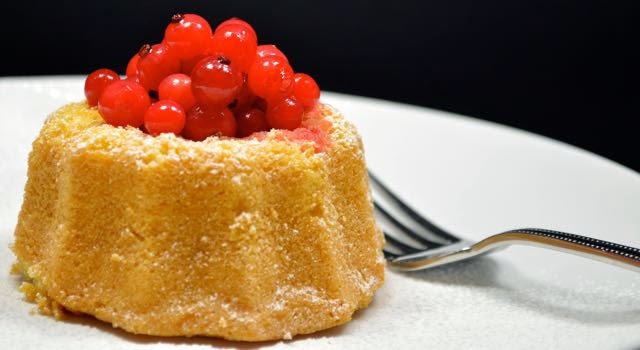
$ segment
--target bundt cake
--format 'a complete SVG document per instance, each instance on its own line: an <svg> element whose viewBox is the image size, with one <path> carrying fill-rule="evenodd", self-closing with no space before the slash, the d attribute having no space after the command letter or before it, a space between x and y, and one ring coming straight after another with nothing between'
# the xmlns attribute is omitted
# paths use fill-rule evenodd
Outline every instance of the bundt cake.
<svg viewBox="0 0 640 350"><path fill-rule="evenodd" d="M66 105L49 116L34 144L29 159L28 181L12 247L18 260L16 267L29 281L22 289L38 301L42 309L58 314L60 309L89 314L130 332L160 336L203 335L250 341L280 339L324 329L348 322L355 311L368 305L384 279L383 238L374 221L362 145L355 128L330 106L319 104L305 114L301 127L293 131L273 129L244 138L214 137L195 142L167 132L155 137L134 126L115 127L106 123L97 110L85 102Z"/></svg>

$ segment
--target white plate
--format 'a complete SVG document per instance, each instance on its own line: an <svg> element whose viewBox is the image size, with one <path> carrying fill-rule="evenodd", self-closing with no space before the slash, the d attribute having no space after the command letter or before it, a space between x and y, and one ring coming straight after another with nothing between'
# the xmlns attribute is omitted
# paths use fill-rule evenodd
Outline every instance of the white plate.
<svg viewBox="0 0 640 350"><path fill-rule="evenodd" d="M353 321L342 327L289 341L251 345L204 338L172 339L131 335L94 320L79 318L61 322L28 313L34 306L25 302L16 288L19 282L6 274L14 258L9 248L25 182L27 154L45 116L65 102L82 99L83 77L0 78L0 181L3 187L0 208L0 349L21 348L69 349L170 348L178 346L225 347L323 348L330 347L350 349L403 347L418 348L632 348L640 346L640 274L569 255L530 247L514 247L490 257L424 272L401 274L388 271L386 282L369 308L356 314ZM446 228L473 240L504 230L528 226L557 229L606 239L640 247L640 177L637 173L597 156L552 140L491 123L422 108L365 98L329 93L325 93L323 99L341 110L357 124L363 136L370 168L419 210Z"/></svg>

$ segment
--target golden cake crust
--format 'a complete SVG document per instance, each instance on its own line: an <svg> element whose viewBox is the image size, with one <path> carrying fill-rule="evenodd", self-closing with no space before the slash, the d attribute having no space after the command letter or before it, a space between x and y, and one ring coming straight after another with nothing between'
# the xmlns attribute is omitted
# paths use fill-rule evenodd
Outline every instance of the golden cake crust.
<svg viewBox="0 0 640 350"><path fill-rule="evenodd" d="M384 279L383 238L373 219L362 145L355 128L331 107L320 105L314 113L321 113L332 125L327 134L331 145L322 153L305 144L283 141L281 131L271 131L261 140L210 138L199 143L166 134L154 138L134 128L115 128L104 123L97 111L80 102L62 107L48 118L30 152L28 180L13 247L22 271L49 298L70 311L86 313L131 332L163 336L204 335L251 341L278 339L325 329L349 321L353 312L368 305Z"/></svg>

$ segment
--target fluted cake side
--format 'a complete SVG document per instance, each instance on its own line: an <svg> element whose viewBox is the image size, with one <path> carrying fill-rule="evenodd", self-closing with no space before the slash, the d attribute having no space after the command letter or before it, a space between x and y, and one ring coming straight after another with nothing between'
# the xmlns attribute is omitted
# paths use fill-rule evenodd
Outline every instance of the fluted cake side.
<svg viewBox="0 0 640 350"><path fill-rule="evenodd" d="M199 143L167 134L153 137L133 128L116 128L104 123L97 111L80 102L62 107L48 118L30 153L28 180L13 247L21 271L33 284L40 295L69 310L89 314L131 332L163 336L202 335L252 341L289 338L294 335L314 332L348 322L355 311L368 305L384 280L383 238L374 221L361 140L354 127L332 108L322 104L315 109L330 126L326 129L328 142L320 152L311 142L289 141L281 130L273 130L256 139L228 139L212 137Z"/></svg>

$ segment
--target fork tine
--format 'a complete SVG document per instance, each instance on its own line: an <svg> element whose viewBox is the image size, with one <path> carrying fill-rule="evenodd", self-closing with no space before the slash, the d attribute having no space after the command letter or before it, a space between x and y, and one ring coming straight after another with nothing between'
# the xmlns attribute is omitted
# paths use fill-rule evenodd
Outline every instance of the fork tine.
<svg viewBox="0 0 640 350"><path fill-rule="evenodd" d="M403 254L409 254L416 253L422 251L422 249L418 249L400 241L387 233L383 231L383 232L385 236L385 240L386 244L398 250ZM393 253L391 254L398 255L394 253Z"/></svg>
<svg viewBox="0 0 640 350"><path fill-rule="evenodd" d="M425 245L425 248L434 248L442 246L442 244L437 242L431 241L415 232L411 229L402 223L389 213L383 208L374 200L374 208L378 214L384 216L387 221L392 225L413 239Z"/></svg>
<svg viewBox="0 0 640 350"><path fill-rule="evenodd" d="M376 185L372 187L379 189L382 194L414 221L424 229L449 242L457 242L461 239L444 230L423 217L410 207L394 194L370 171L368 172L371 183Z"/></svg>
<svg viewBox="0 0 640 350"><path fill-rule="evenodd" d="M398 258L401 255L388 251L390 250L384 249L383 248L383 252L385 259L389 260L393 260Z"/></svg>

